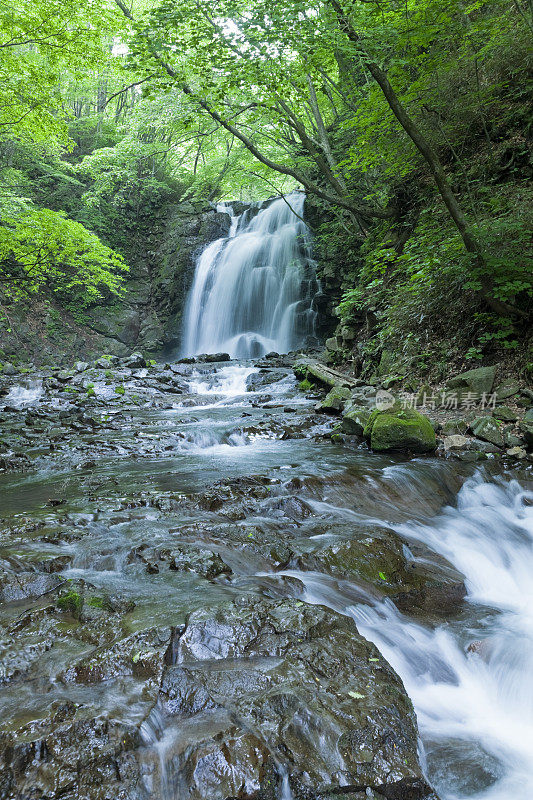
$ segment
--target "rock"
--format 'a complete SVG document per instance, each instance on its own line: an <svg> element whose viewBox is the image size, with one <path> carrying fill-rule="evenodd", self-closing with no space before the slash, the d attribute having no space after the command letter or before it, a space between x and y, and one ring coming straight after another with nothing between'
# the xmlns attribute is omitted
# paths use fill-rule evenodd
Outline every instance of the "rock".
<svg viewBox="0 0 533 800"><path fill-rule="evenodd" d="M469 449L473 451L484 453L497 453L501 452L500 446L494 444L488 441L475 438L471 438L469 441Z"/></svg>
<svg viewBox="0 0 533 800"><path fill-rule="evenodd" d="M371 386L362 386L352 390L351 397L351 401L350 405L362 407L363 406L373 410L376 404L377 391L375 387Z"/></svg>
<svg viewBox="0 0 533 800"><path fill-rule="evenodd" d="M492 639L488 638L487 639L475 640L468 645L467 650L468 653L478 655L483 661L489 662L490 658L494 651L495 642Z"/></svg>
<svg viewBox="0 0 533 800"><path fill-rule="evenodd" d="M203 354L197 357L199 362L210 363L225 362L231 360L231 356L227 353L216 353L214 354Z"/></svg>
<svg viewBox="0 0 533 800"><path fill-rule="evenodd" d="M325 340L325 345L327 350L332 353L338 352L341 348L336 337L331 337Z"/></svg>
<svg viewBox="0 0 533 800"><path fill-rule="evenodd" d="M72 371L65 370L61 370L57 372L56 376L57 380L64 383L67 382L71 381L73 377L73 375Z"/></svg>
<svg viewBox="0 0 533 800"><path fill-rule="evenodd" d="M451 450L457 450L468 449L469 441L470 441L467 437L457 434L449 436L446 436L443 441L444 447L446 451Z"/></svg>
<svg viewBox="0 0 533 800"><path fill-rule="evenodd" d="M523 445L523 440L508 430L505 430L503 435L504 439L505 446L509 448Z"/></svg>
<svg viewBox="0 0 533 800"><path fill-rule="evenodd" d="M496 420L490 417L485 416L476 418L470 425L471 430L477 438L478 438L491 443L499 447L504 447L504 442L503 435L500 423Z"/></svg>
<svg viewBox="0 0 533 800"><path fill-rule="evenodd" d="M170 569L177 571L187 571L194 572L200 576L208 579L212 579L222 574L227 574L231 573L231 569L222 559L219 555L209 550L189 545L183 545L178 548L173 550L171 554L171 558Z"/></svg>
<svg viewBox="0 0 533 800"><path fill-rule="evenodd" d="M269 353L265 354L264 358L267 359L275 359L280 357L280 354L274 351L270 351Z"/></svg>
<svg viewBox="0 0 533 800"><path fill-rule="evenodd" d="M288 567L329 573L334 576L349 578L354 581L353 590L361 586L361 602L368 603L369 597L365 592L369 583L376 591L379 597L386 595L405 613L415 613L422 612L446 616L459 610L466 595L464 576L443 559L428 551L424 545L411 543L407 556L403 541L394 531L383 528L372 529L355 527L351 537L314 550L311 554L296 558Z"/></svg>
<svg viewBox="0 0 533 800"><path fill-rule="evenodd" d="M11 363L7 362L3 364L2 373L3 374L7 376L13 376L19 374L19 370Z"/></svg>
<svg viewBox="0 0 533 800"><path fill-rule="evenodd" d="M517 405L523 408L530 409L533 404L533 400L527 395L522 393L516 400Z"/></svg>
<svg viewBox="0 0 533 800"><path fill-rule="evenodd" d="M451 379L447 384L447 388L451 390L458 390L462 393L468 391L480 397L485 393L487 394L491 392L496 373L496 366L490 366L486 367L481 367L467 371Z"/></svg>
<svg viewBox="0 0 533 800"><path fill-rule="evenodd" d="M112 364L112 360L110 356L103 356L95 360L94 366L101 369L109 369Z"/></svg>
<svg viewBox="0 0 533 800"><path fill-rule="evenodd" d="M480 451L469 450L467 451L458 451L456 455L462 461L469 463L475 463L479 461L487 460L487 454Z"/></svg>
<svg viewBox="0 0 533 800"><path fill-rule="evenodd" d="M355 406L350 406L343 411L341 428L342 432L350 435L354 435L362 437L364 429L369 420L372 412L366 408L362 408Z"/></svg>
<svg viewBox="0 0 533 800"><path fill-rule="evenodd" d="M343 411L347 403L351 398L350 388L339 386L334 386L322 401L315 406L315 410L333 414L337 414Z"/></svg>
<svg viewBox="0 0 533 800"><path fill-rule="evenodd" d="M364 430L364 436L370 443L371 448L376 451L407 450L417 453L432 452L436 447L436 439L435 432L429 420L424 415L412 409L395 406L391 409L383 410L375 409L371 414L368 422Z"/></svg>
<svg viewBox="0 0 533 800"><path fill-rule="evenodd" d="M347 325L343 325L340 330L340 335L342 338L343 342L350 344L356 339L357 335L357 330L353 326Z"/></svg>
<svg viewBox="0 0 533 800"><path fill-rule="evenodd" d="M314 512L311 506L304 500L298 497L290 496L273 500L269 508L275 512L281 512L283 516L295 521L299 521L312 516Z"/></svg>
<svg viewBox="0 0 533 800"><path fill-rule="evenodd" d="M360 636L351 620L322 607L311 607L294 600L269 601L244 596L218 612L198 611L190 615L185 631L174 635L171 643L172 665L165 670L160 698L162 710L175 726L187 725L195 731L182 755L181 769L188 778L188 794L196 800L210 800L243 796L270 799L281 796L280 763L288 773L292 794L298 798L335 795L366 787L384 797L414 800L437 800L422 775L418 761L416 722L402 683L374 646ZM202 723L207 714L216 724L209 727Z"/></svg>
<svg viewBox="0 0 533 800"><path fill-rule="evenodd" d="M146 367L146 361L141 353L135 352L126 358L122 362L125 367L133 369L138 368L142 368Z"/></svg>
<svg viewBox="0 0 533 800"><path fill-rule="evenodd" d="M89 364L88 362L80 361L76 361L73 368L75 372L82 372L88 369L90 365Z"/></svg>
<svg viewBox="0 0 533 800"><path fill-rule="evenodd" d="M246 380L246 390L251 392L280 381L287 377L288 373L287 371L279 369L268 369L249 375Z"/></svg>
<svg viewBox="0 0 533 800"><path fill-rule="evenodd" d="M497 400L503 400L514 396L519 393L520 389L519 385L512 381L506 381L496 388L496 396Z"/></svg>
<svg viewBox="0 0 533 800"><path fill-rule="evenodd" d="M464 419L461 418L457 419L451 419L446 421L442 423L441 431L444 436L449 437L456 435L464 435L468 428L468 422Z"/></svg>
<svg viewBox="0 0 533 800"><path fill-rule="evenodd" d="M0 602L6 603L29 598L39 597L57 588L64 581L56 574L42 574L34 572L19 572L15 573L3 571L0 571Z"/></svg>
<svg viewBox="0 0 533 800"><path fill-rule="evenodd" d="M533 447L533 421L526 419L520 420L519 426L520 430L523 435L526 442L529 447Z"/></svg>
<svg viewBox="0 0 533 800"><path fill-rule="evenodd" d="M533 409L528 409L525 414L523 420L529 422L533 422Z"/></svg>
<svg viewBox="0 0 533 800"><path fill-rule="evenodd" d="M512 409L507 406L497 406L493 412L493 417L498 420L506 422L515 422L518 418L516 413Z"/></svg>
<svg viewBox="0 0 533 800"><path fill-rule="evenodd" d="M506 450L507 455L514 458L521 460L527 457L527 453L526 450L518 446L510 448Z"/></svg>

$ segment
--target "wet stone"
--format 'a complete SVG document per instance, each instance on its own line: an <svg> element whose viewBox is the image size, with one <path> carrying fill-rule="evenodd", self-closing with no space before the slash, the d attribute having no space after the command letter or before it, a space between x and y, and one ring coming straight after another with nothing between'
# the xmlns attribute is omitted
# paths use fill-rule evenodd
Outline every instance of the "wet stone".
<svg viewBox="0 0 533 800"><path fill-rule="evenodd" d="M200 611L190 616L185 631L172 640L172 665L165 670L161 692L162 708L170 720L200 734L178 745L191 799L213 800L238 796L240 788L245 785L255 798L270 798L269 787L271 776L280 774L280 765L287 769L294 798L308 797L368 787L389 798L436 798L422 777L416 758L416 729L413 713L402 686L374 646L358 635L351 621L335 613L290 600L275 603L243 598L213 614Z"/></svg>

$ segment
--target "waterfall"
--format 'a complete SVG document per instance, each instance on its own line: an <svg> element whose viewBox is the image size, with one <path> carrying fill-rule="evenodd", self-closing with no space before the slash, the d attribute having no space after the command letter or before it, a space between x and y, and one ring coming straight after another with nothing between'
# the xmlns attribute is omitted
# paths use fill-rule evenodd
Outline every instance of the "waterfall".
<svg viewBox="0 0 533 800"><path fill-rule="evenodd" d="M251 208L239 216L234 215L230 204L218 208L231 214L231 228L228 236L208 245L198 259L193 283L186 306L183 347L183 355L189 356L201 353L228 352L234 359L259 357L270 351L285 352L303 346L307 338L314 335L316 313L313 309L313 299L319 289L311 253L310 233L302 218L305 196L297 191L284 199L280 197L262 208L251 218Z"/></svg>

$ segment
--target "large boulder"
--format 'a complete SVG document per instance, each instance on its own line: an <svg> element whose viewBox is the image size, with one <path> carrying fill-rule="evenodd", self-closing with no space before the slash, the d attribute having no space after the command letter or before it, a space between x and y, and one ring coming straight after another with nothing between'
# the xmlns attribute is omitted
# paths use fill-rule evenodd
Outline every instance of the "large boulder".
<svg viewBox="0 0 533 800"><path fill-rule="evenodd" d="M496 372L496 366L490 366L476 368L460 374L448 381L447 389L457 392L462 395L468 392L480 397L491 392L494 383Z"/></svg>
<svg viewBox="0 0 533 800"><path fill-rule="evenodd" d="M436 435L429 419L414 409L404 408L396 405L391 408L383 410L375 409L371 414L363 433L365 438L369 441L371 448L376 451L407 450L416 453L432 452L436 447Z"/></svg>
<svg viewBox="0 0 533 800"><path fill-rule="evenodd" d="M194 736L185 736L179 753L181 773L187 776L187 796L193 800L224 800L243 796L266 800L281 796L284 774L295 798L367 794L398 800L436 800L423 776L417 758L417 735L414 714L401 681L373 645L358 634L352 620L319 606L311 607L295 600L269 601L243 596L219 612L201 611L191 614L185 631L177 631L169 649L172 662L164 674L160 699L160 712L168 716L168 723L194 731Z"/></svg>
<svg viewBox="0 0 533 800"><path fill-rule="evenodd" d="M363 408L356 406L350 406L343 411L341 428L342 432L350 435L363 436L363 431L369 420L372 412L367 408Z"/></svg>

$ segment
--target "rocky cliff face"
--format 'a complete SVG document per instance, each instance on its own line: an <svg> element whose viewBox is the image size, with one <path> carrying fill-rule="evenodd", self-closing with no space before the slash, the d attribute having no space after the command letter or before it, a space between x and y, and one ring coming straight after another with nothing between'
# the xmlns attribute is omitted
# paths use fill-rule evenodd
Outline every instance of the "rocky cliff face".
<svg viewBox="0 0 533 800"><path fill-rule="evenodd" d="M181 318L187 294L193 278L195 263L198 255L208 243L226 234L229 230L230 220L227 214L217 212L212 204L188 202L167 207L153 229L149 231L141 244L142 249L129 277L124 298L112 305L92 309L89 315L91 329L110 340L110 351L120 356L134 349L153 354L177 349L180 340Z"/></svg>
<svg viewBox="0 0 533 800"><path fill-rule="evenodd" d="M157 214L143 218L131 233L127 258L131 268L125 283L125 293L119 298L113 297L75 318L53 300L41 298L31 303L16 303L7 308L8 322L0 331L0 361L33 361L38 364L63 360L68 363L77 358L103 353L124 356L139 348L148 356L174 351L179 344L181 317L187 293L192 281L197 256L207 244L229 232L230 219L227 214L219 213L214 205L206 202L186 202L164 206Z"/></svg>

